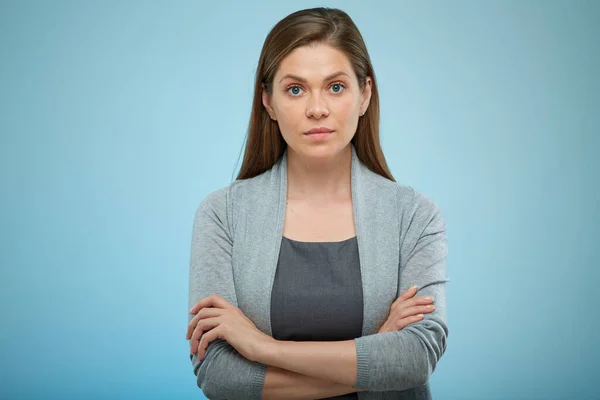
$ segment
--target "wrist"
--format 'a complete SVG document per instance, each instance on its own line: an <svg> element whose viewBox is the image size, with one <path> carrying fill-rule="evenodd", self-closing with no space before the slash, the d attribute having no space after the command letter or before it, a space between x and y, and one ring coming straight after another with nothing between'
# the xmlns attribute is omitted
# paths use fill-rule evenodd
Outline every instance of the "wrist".
<svg viewBox="0 0 600 400"><path fill-rule="evenodd" d="M282 342L271 337L267 337L264 341L261 342L257 348L256 354L253 361L268 365L272 365L273 362L277 357L281 343Z"/></svg>

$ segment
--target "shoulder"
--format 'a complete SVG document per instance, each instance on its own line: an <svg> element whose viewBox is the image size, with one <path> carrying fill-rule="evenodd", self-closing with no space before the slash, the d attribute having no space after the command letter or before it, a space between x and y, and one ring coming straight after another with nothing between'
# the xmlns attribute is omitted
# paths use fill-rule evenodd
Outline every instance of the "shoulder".
<svg viewBox="0 0 600 400"><path fill-rule="evenodd" d="M440 213L440 208L436 201L424 193L418 191L411 186L400 184L396 184L396 190L399 207L404 210L410 213L430 214Z"/></svg>
<svg viewBox="0 0 600 400"><path fill-rule="evenodd" d="M209 226L217 224L223 227L227 227L227 195L228 187L223 187L208 194L202 199L196 208L194 216L194 231L199 230L205 230Z"/></svg>
<svg viewBox="0 0 600 400"><path fill-rule="evenodd" d="M211 192L202 199L197 207L195 215L197 219L203 217L210 217L218 220L224 223L231 219L231 215L236 204L242 204L250 202L253 199L259 198L264 195L271 181L271 172L270 170L255 177L242 180L237 180L225 186Z"/></svg>
<svg viewBox="0 0 600 400"><path fill-rule="evenodd" d="M368 191L373 195L386 198L386 200L393 198L393 202L397 205L399 213L405 215L413 215L416 213L423 215L432 215L440 212L440 208L434 200L425 194L418 191L411 186L404 184L392 181L367 169L368 183L364 189Z"/></svg>
<svg viewBox="0 0 600 400"><path fill-rule="evenodd" d="M446 226L440 206L432 198L408 185L396 184L398 210L399 214L401 230L404 235L415 235L419 236L432 230L437 231L445 231Z"/></svg>

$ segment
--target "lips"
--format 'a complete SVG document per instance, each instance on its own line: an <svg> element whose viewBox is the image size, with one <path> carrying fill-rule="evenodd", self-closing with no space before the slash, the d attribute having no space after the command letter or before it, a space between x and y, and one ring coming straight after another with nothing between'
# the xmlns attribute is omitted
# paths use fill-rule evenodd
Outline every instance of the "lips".
<svg viewBox="0 0 600 400"><path fill-rule="evenodd" d="M329 133L333 132L333 129L328 128L324 127L315 127L317 128L313 128L308 131L305 132L306 135L316 134Z"/></svg>

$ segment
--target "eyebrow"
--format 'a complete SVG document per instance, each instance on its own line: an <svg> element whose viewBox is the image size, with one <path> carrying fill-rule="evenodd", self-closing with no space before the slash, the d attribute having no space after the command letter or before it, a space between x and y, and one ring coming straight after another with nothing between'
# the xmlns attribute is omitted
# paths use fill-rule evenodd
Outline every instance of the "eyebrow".
<svg viewBox="0 0 600 400"><path fill-rule="evenodd" d="M306 79L296 75L291 74L287 74L281 78L280 82L287 78L292 78L290 79L296 80L303 83L307 83ZM326 81L331 80L340 76L343 75L350 77L348 74L342 71L338 71L326 77L325 77L323 81Z"/></svg>

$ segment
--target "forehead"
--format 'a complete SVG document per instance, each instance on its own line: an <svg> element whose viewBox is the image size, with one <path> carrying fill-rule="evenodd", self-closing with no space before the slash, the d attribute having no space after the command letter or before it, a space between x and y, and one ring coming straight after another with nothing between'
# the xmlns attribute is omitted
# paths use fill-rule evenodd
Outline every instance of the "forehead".
<svg viewBox="0 0 600 400"><path fill-rule="evenodd" d="M354 75L349 60L343 52L329 45L322 44L299 47L295 49L282 60L275 76L275 81L278 82L278 78L287 74L291 74L299 76L309 80L319 80L335 72L342 71L352 76Z"/></svg>

